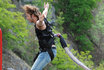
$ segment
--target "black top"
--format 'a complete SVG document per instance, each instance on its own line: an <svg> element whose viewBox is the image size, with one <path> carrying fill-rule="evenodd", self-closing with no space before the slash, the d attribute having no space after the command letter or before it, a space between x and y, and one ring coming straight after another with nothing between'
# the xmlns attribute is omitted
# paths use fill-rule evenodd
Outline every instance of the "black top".
<svg viewBox="0 0 104 70"><path fill-rule="evenodd" d="M44 21L46 25L46 29L42 30L40 30L35 26L37 25L34 25L36 34L39 41L40 48L49 48L53 45L51 44L55 44L54 41L54 33L53 35L52 30L49 24L49 23L45 17Z"/></svg>

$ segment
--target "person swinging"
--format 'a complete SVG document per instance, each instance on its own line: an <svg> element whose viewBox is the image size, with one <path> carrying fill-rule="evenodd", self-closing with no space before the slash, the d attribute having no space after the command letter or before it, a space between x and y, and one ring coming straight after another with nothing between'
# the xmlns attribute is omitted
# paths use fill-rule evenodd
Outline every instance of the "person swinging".
<svg viewBox="0 0 104 70"><path fill-rule="evenodd" d="M48 11L49 6L48 2L46 5L44 2L44 11L43 11L41 15L41 13L37 7L29 5L24 5L23 8L26 14L26 16L27 20L35 24L34 26L35 28L36 35L39 41L39 44L40 48L39 46L40 51L37 55L35 59L34 58L34 63L31 69L32 70L41 70L50 62L54 59L55 56L56 58L56 53L57 53L55 44L54 39L54 37L58 37L60 38L60 42L63 48L72 60L75 62L84 69L87 70L92 70L86 66L75 57L69 50L69 48L68 48L66 43L64 39L61 35L62 34L54 34L53 35L52 30L49 24L49 23L46 18Z"/></svg>
<svg viewBox="0 0 104 70"><path fill-rule="evenodd" d="M35 59L32 67L31 70L41 70L50 62L51 62L56 55L56 48L54 40L54 33L53 35L52 30L48 23L47 19L46 19L48 11L49 6L48 2L46 5L44 2L44 12L43 10L42 14L36 6L29 5L25 5L22 7L24 10L26 15L26 19L30 22L34 23L35 25L34 24L36 35L39 41L39 47L40 51L36 58Z"/></svg>

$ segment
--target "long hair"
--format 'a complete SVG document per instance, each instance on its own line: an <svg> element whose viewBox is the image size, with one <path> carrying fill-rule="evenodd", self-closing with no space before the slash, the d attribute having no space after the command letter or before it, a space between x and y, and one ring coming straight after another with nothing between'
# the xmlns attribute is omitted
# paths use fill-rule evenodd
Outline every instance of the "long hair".
<svg viewBox="0 0 104 70"><path fill-rule="evenodd" d="M34 14L39 20L39 15L40 13L39 8L38 8L35 6L29 5L25 5L21 7L24 9L25 13L27 13L31 15Z"/></svg>

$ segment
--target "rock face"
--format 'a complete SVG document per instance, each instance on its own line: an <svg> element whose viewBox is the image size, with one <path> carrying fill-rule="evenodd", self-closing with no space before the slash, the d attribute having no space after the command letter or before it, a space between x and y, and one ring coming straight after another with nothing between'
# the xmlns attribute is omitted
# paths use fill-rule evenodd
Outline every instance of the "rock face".
<svg viewBox="0 0 104 70"><path fill-rule="evenodd" d="M2 57L3 58L2 63L2 70L30 70L31 69L29 65L15 54L11 51L9 50L4 50L3 48L3 52Z"/></svg>

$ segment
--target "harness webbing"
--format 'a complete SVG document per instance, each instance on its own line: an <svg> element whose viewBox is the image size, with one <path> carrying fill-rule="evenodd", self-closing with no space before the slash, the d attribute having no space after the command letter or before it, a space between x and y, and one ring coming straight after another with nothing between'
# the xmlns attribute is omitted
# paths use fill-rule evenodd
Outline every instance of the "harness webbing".
<svg viewBox="0 0 104 70"><path fill-rule="evenodd" d="M45 17L44 20L44 21L46 25L46 29L44 30L40 30L36 28L36 24L35 27L36 35L37 35L39 42L39 44L40 48L39 46L40 51L45 52L43 51L47 51L49 53L51 60L52 61L54 57L54 55L52 49L52 45L55 44L54 41L54 33L53 35L52 30L49 24L49 23ZM39 54L38 52L37 56L37 58ZM35 56L34 61L36 58Z"/></svg>

